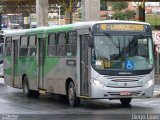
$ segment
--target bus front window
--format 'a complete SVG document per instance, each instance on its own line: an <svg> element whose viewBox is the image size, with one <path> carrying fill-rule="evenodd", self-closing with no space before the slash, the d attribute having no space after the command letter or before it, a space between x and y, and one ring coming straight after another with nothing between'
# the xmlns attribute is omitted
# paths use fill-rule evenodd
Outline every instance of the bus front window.
<svg viewBox="0 0 160 120"><path fill-rule="evenodd" d="M92 49L92 61L93 67L94 65L96 69L102 69L100 70L107 69L111 69L130 70L140 70L151 69L153 66L153 59L152 44L152 40L151 36L135 35L116 35L108 34L105 34L101 35L95 35L94 38L94 46Z"/></svg>

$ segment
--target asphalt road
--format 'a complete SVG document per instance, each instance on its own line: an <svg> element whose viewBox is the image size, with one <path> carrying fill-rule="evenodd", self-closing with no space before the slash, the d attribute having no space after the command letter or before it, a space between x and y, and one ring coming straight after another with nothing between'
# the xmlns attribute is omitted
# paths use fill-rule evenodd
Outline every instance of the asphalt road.
<svg viewBox="0 0 160 120"><path fill-rule="evenodd" d="M121 105L119 100L106 100L86 101L82 101L80 106L75 108L71 107L67 104L63 102L60 102L57 96L49 95L51 94L45 95L43 95L38 98L28 98L24 97L21 89L12 88L4 83L3 80L0 80L0 120L63 120L97 120L153 120L160 120L160 96L158 95L160 92L160 85L155 85L155 94L157 95L152 98L146 99L136 99L132 100L131 105L127 107L124 107Z"/></svg>

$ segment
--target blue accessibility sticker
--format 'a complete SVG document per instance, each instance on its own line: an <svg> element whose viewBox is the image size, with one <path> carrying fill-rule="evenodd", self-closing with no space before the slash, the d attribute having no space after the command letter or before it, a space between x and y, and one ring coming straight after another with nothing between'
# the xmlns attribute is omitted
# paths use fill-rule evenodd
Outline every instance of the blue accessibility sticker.
<svg viewBox="0 0 160 120"><path fill-rule="evenodd" d="M130 60L126 60L125 62L125 66L127 70L133 70L134 68L134 61Z"/></svg>

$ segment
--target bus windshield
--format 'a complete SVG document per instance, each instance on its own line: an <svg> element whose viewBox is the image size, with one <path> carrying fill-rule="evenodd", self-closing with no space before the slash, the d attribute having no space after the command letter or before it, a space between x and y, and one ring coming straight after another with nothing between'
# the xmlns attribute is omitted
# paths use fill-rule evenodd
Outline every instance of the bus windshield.
<svg viewBox="0 0 160 120"><path fill-rule="evenodd" d="M99 35L94 35L94 46L92 49L92 64L94 67L94 68L102 70L112 69L127 70L141 70L152 69L153 67L153 54L152 37L150 36L145 36L140 34L138 35L134 35L124 34L126 35L121 34L121 35L104 33Z"/></svg>

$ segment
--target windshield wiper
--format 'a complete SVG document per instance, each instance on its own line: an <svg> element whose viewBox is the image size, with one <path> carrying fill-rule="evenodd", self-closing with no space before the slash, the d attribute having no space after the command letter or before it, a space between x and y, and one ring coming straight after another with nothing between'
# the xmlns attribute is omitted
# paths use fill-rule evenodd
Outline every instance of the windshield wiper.
<svg viewBox="0 0 160 120"><path fill-rule="evenodd" d="M114 45L118 48L120 48L118 44L117 46L117 44L108 33L105 33L105 34Z"/></svg>

